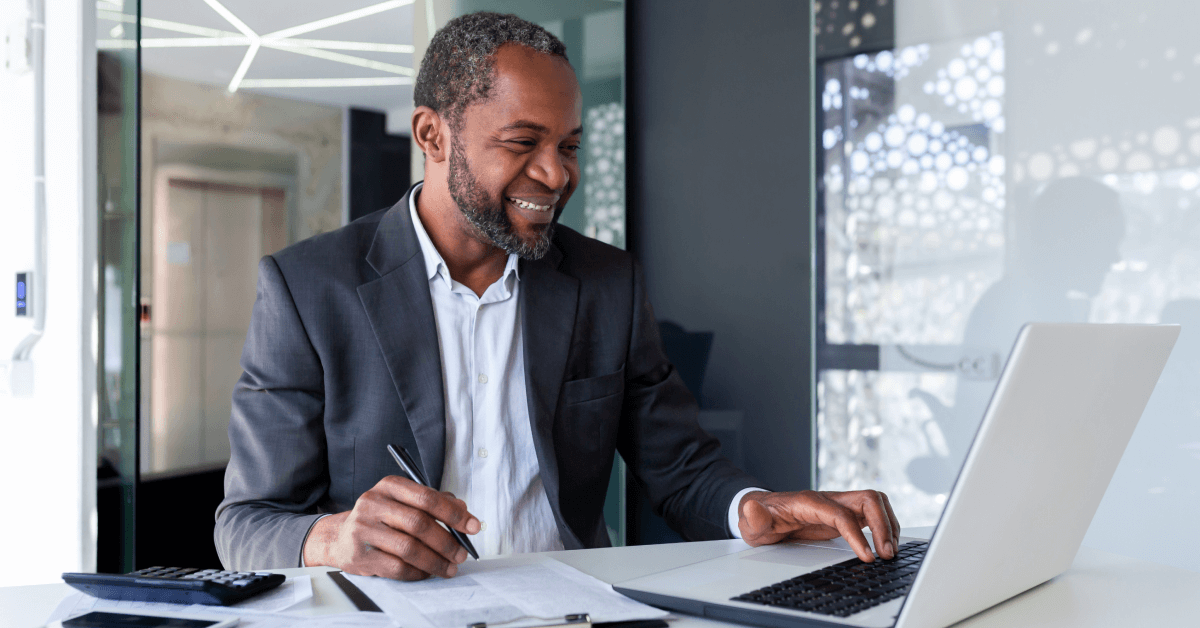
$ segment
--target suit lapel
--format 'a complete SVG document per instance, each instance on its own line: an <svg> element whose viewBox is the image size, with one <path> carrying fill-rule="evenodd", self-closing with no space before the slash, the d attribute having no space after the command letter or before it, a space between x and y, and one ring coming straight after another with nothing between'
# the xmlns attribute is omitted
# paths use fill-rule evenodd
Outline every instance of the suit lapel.
<svg viewBox="0 0 1200 628"><path fill-rule="evenodd" d="M538 261L522 262L521 301L527 398L534 443L544 487L562 533L575 535L564 522L560 509L558 468L553 438L554 420L574 328L579 289L578 280L557 270L563 254L553 245L544 258ZM576 537L574 547L583 546ZM563 539L569 549L573 543Z"/></svg>
<svg viewBox="0 0 1200 628"><path fill-rule="evenodd" d="M440 351L426 269L409 211L410 190L381 220L367 257L368 262L381 277L359 286L357 290L378 342L397 393L401 400L418 449L419 460L432 487L440 488L444 459L445 437L445 402Z"/></svg>

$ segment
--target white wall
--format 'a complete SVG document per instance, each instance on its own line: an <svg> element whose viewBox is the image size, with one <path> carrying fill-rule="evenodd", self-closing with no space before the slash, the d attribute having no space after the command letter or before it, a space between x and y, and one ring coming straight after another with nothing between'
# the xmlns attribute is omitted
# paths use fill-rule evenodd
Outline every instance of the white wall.
<svg viewBox="0 0 1200 628"><path fill-rule="evenodd" d="M47 316L44 339L33 349L34 389L32 397L13 397L3 385L0 394L0 537L4 542L0 586L57 581L63 571L95 570L95 517L94 332L96 239L95 182L96 113L94 3L83 0L46 0L46 162L48 222ZM33 74L15 75L0 69L0 191L0 318L0 363L8 364L13 348L29 332L31 320L14 317L14 273L33 269ZM25 1L0 2L0 24L9 25L23 16Z"/></svg>

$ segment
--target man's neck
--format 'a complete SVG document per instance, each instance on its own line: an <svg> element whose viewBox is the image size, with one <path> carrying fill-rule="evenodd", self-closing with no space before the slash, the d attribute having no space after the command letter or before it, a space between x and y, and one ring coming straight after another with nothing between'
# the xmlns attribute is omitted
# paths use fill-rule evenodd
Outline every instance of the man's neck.
<svg viewBox="0 0 1200 628"><path fill-rule="evenodd" d="M508 254L491 244L481 241L444 186L438 186L427 181L422 187L416 201L417 213L431 241L442 257L453 280L465 285L477 295L482 296L488 287L500 279L507 264Z"/></svg>

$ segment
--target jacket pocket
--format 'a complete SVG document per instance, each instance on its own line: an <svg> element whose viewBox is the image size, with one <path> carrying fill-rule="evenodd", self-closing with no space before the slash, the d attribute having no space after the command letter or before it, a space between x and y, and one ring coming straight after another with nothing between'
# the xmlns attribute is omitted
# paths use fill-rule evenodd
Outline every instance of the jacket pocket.
<svg viewBox="0 0 1200 628"><path fill-rule="evenodd" d="M615 372L595 377L573 380L564 382L562 390L562 405L568 405L580 403L622 393L624 386L624 367Z"/></svg>

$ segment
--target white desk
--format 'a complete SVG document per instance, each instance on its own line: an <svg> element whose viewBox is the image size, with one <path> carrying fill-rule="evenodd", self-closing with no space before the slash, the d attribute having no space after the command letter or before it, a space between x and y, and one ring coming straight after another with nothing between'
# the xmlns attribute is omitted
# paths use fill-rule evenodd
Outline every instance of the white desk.
<svg viewBox="0 0 1200 628"><path fill-rule="evenodd" d="M958 624L962 627L977 628L1007 626L1034 627L1200 626L1200 573L1119 556L1084 547L1066 574ZM550 556L606 582L618 582L746 549L742 541L714 541L666 545L551 552ZM0 628L28 628L41 625L59 602L75 591L62 583L56 584L0 588ZM317 614L351 612L356 609L330 579L321 575L327 568L277 570L288 575L313 574L314 598L289 611ZM672 628L696 628L725 625L720 622L685 616L670 621ZM914 531L905 530L905 535L917 536Z"/></svg>

